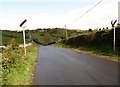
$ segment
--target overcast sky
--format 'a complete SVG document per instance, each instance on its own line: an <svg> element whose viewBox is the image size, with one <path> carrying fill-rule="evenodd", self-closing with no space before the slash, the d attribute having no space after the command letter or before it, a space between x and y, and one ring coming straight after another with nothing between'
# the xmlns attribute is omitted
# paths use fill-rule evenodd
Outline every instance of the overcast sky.
<svg viewBox="0 0 120 87"><path fill-rule="evenodd" d="M119 0L104 0L96 7L84 16L78 20L69 25L68 24L70 23L77 18L78 18L97 3L101 0L9 0L9 3L8 0L3 0L1 1L0 2L0 29L14 30L18 30L22 28L19 27L19 24L25 19L27 19L27 21L24 26L27 26L27 29L46 28L64 27L65 23L67 26L67 28L72 29L86 29L93 28L91 29L107 27L111 27L111 20L115 20L118 19L118 4Z"/></svg>

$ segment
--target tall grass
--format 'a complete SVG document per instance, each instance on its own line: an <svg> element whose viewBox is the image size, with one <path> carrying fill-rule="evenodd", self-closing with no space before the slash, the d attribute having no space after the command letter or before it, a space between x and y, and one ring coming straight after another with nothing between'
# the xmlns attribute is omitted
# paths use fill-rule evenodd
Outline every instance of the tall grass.
<svg viewBox="0 0 120 87"><path fill-rule="evenodd" d="M2 57L2 85L30 85L32 82L34 68L36 59L37 51L37 47L36 45L28 47L27 48L27 54L25 59L24 55L24 51L23 48L18 47L17 45L12 43L13 44L11 44L6 48L3 50Z"/></svg>

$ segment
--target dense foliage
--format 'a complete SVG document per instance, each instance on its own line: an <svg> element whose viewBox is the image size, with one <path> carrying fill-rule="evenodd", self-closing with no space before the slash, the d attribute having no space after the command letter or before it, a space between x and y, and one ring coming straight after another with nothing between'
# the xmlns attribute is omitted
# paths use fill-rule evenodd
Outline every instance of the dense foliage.
<svg viewBox="0 0 120 87"><path fill-rule="evenodd" d="M10 84L9 80L10 81L9 79L13 77L10 77L15 74L14 72L16 71L20 71L19 70L22 66L24 71L24 65L25 65L23 52L24 52L23 48L18 48L18 46L14 45L12 45L10 46L9 47L4 49L3 51L2 58L2 84L5 85L9 85ZM12 75L11 74L12 72Z"/></svg>
<svg viewBox="0 0 120 87"><path fill-rule="evenodd" d="M26 42L28 43L32 41L32 40L38 43L45 45L47 45L51 43L58 42L56 41L66 39L66 30L61 28L54 28L52 29L49 28L45 29L40 29L32 30L28 30L24 31L26 32ZM11 43L12 39L14 39L17 45L18 44L23 44L23 33L22 31L16 32L18 31L12 31L2 30L2 42L0 41L2 44L3 45L7 45ZM78 30L67 30L68 34L68 37L74 37L78 35L80 33L76 31Z"/></svg>
<svg viewBox="0 0 120 87"><path fill-rule="evenodd" d="M48 45L52 43L56 43L57 41L66 39L66 30L64 29L58 28L48 29L50 28L46 29L39 29L30 31L32 35L32 39L36 42L44 45ZM79 33L78 34L77 30L67 30L68 34L68 37L74 37L78 35Z"/></svg>
<svg viewBox="0 0 120 87"><path fill-rule="evenodd" d="M85 47L97 49L100 51L109 53L112 52L113 52L113 29L109 30L110 29L103 29L105 30L91 31L89 33L78 36L74 38L70 38L69 40L64 41L65 44L70 46L73 47ZM117 52L115 53L120 53L120 28L118 27L115 29L116 33L116 50Z"/></svg>
<svg viewBox="0 0 120 87"><path fill-rule="evenodd" d="M13 43L11 44L4 49L2 53L2 85L30 85L32 82L34 68L37 54L37 48L34 44L34 46L27 47L27 54L25 58L24 53L24 49L19 47L15 44Z"/></svg>

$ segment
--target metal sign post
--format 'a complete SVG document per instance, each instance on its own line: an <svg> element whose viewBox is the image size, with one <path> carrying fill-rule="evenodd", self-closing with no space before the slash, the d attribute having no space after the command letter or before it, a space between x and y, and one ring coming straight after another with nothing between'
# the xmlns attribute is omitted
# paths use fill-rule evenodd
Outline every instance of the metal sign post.
<svg viewBox="0 0 120 87"><path fill-rule="evenodd" d="M25 34L25 29L24 28L26 28L26 26L24 27L21 26L28 20L25 19L19 26L23 28L23 36L24 44L24 54L26 58L26 47Z"/></svg>
<svg viewBox="0 0 120 87"><path fill-rule="evenodd" d="M114 26L117 21L116 19L113 24L113 21L111 21L111 25L112 25L114 31L113 36L114 41L113 42L113 49L115 52L115 26Z"/></svg>
<svg viewBox="0 0 120 87"><path fill-rule="evenodd" d="M26 27L23 27L23 34L24 44L24 48L25 58L26 56L26 45L25 34L25 29L24 28Z"/></svg>
<svg viewBox="0 0 120 87"><path fill-rule="evenodd" d="M114 39L113 46L114 44L113 48L114 52L115 50L115 27L113 27L114 29Z"/></svg>

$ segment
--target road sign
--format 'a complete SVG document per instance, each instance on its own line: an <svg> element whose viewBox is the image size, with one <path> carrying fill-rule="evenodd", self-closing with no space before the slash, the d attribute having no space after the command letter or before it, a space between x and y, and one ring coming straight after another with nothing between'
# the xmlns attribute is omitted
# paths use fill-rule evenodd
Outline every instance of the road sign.
<svg viewBox="0 0 120 87"><path fill-rule="evenodd" d="M18 26L22 27L22 26L27 20L26 19Z"/></svg>
<svg viewBox="0 0 120 87"><path fill-rule="evenodd" d="M24 28L26 28L21 26L28 20L25 19L19 26L23 28L23 35L24 44L24 48L25 58L26 56L26 47L25 34L25 29Z"/></svg>

